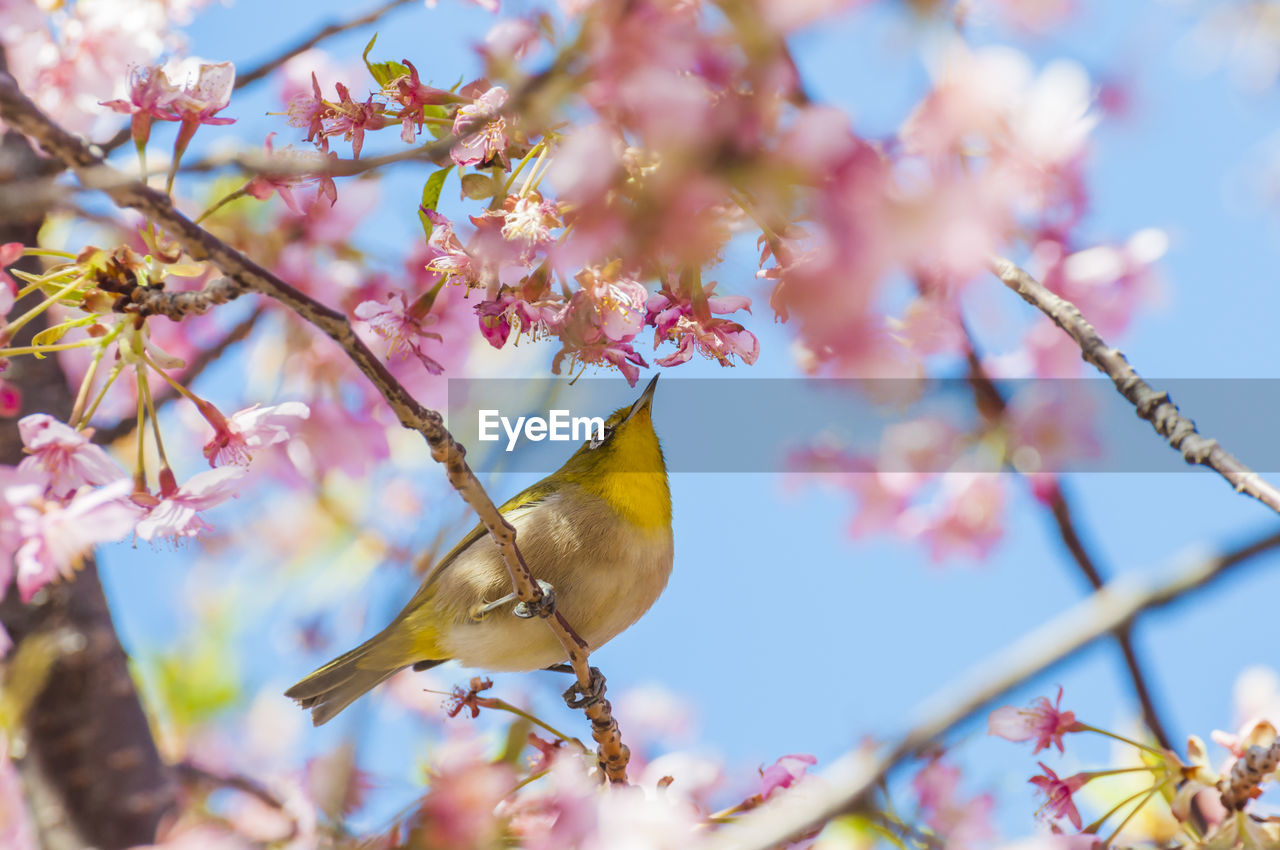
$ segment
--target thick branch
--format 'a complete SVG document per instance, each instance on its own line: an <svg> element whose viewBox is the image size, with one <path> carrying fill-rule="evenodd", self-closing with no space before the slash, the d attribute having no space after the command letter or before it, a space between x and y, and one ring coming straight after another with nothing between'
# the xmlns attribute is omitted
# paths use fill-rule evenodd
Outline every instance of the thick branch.
<svg viewBox="0 0 1280 850"><path fill-rule="evenodd" d="M95 155L89 147L50 120L21 91L10 74L0 72L0 119L36 140L46 152L65 163L86 185L101 189L119 206L135 209L160 226L195 259L209 261L240 285L275 299L333 339L384 398L403 426L419 432L429 445L433 459L445 466L448 480L473 510L491 535L507 567L518 598L532 610L539 610L544 596L516 544L514 527L504 519L465 460L465 451L444 426L440 414L419 404L357 335L345 316L308 296L197 225L176 210L169 197L137 181L130 181ZM583 690L593 685L588 659L589 647L558 614L545 620L560 642ZM601 759L613 781L626 781L616 766L621 760L601 745ZM616 736L607 736L612 750ZM597 702L595 712L604 711Z"/></svg>
<svg viewBox="0 0 1280 850"><path fill-rule="evenodd" d="M1139 417L1149 422L1188 463L1204 465L1218 472L1237 490L1259 500L1275 511L1280 512L1280 492L1212 439L1199 434L1193 421L1182 415L1167 393L1156 391L1140 377L1119 350L1108 346L1076 306L1050 291L1025 271L1006 259L995 257L991 262L992 269L1005 285L1049 317L1079 345L1084 359L1112 379L1120 393L1135 406Z"/></svg>
<svg viewBox="0 0 1280 850"><path fill-rule="evenodd" d="M1169 604L1220 577L1232 567L1280 546L1280 533L1273 533L1224 554L1156 572L1164 581L1128 576L1117 579L988 659L955 684L935 694L922 705L916 725L879 753L857 749L841 757L801 794L783 795L722 829L697 846L698 850L765 850L792 839L840 815L868 807L871 796L892 768L906 759L923 752L961 722L1008 691L1101 638L1127 626L1141 613Z"/></svg>
<svg viewBox="0 0 1280 850"><path fill-rule="evenodd" d="M32 801L42 842L49 847L90 846L111 850L154 842L159 824L176 803L175 786L157 751L128 668L127 658L115 631L94 561L90 556L74 580L49 585L29 604L22 603L15 588L0 588L0 621L16 641L60 630L74 637L74 649L58 657L36 702L24 718L30 746L21 766L27 798ZM14 358L4 376L22 393L22 414L44 412L66 417L72 405L72 394L57 358ZM0 426L0 463L17 464L24 454L15 419ZM0 241L35 243L39 217L30 220L0 222ZM3 137L4 161L36 156L15 132ZM44 326L42 316L19 331L14 342L24 344ZM37 293L19 302L14 309L22 313L42 297ZM38 260L32 256L20 261L25 271L39 272ZM0 170L0 183L9 176Z"/></svg>
<svg viewBox="0 0 1280 850"><path fill-rule="evenodd" d="M1053 517L1060 537L1078 569L1094 591L1104 586L1103 573L1079 534L1068 498L1055 480L1049 499L1048 506ZM1170 750L1172 744L1152 697L1146 674L1133 644L1131 627L1127 625L1113 633L1119 648L1146 726L1160 746ZM1002 419L1007 411L1007 401L1000 390L986 373L974 347L971 336L966 328L965 332L970 341L967 356L970 382L978 409L987 419Z"/></svg>

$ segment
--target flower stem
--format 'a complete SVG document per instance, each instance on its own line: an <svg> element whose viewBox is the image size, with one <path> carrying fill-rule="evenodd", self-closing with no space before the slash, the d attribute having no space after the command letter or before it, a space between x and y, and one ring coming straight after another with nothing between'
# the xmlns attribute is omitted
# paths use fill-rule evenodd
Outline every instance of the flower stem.
<svg viewBox="0 0 1280 850"><path fill-rule="evenodd" d="M124 366L123 362L117 362L109 374L107 379L87 411L83 415L81 422L77 424L77 427L82 427L88 424L91 420L101 402L105 398L105 394L122 372Z"/></svg>
<svg viewBox="0 0 1280 850"><path fill-rule="evenodd" d="M1168 757L1166 752L1160 749L1154 748L1123 736L1082 723L1078 723L1079 731L1090 731L1135 747L1158 757L1164 762Z"/></svg>
<svg viewBox="0 0 1280 850"><path fill-rule="evenodd" d="M152 424L158 455L163 467L169 466L164 448L157 415L145 369L140 365L138 369L138 386L145 399L147 412ZM138 440L141 441L141 433Z"/></svg>
<svg viewBox="0 0 1280 850"><path fill-rule="evenodd" d="M1104 846L1109 846L1128 823L1146 804L1159 789L1158 785L1148 791L1145 796L1125 818L1121 822L1111 834L1104 842Z"/></svg>
<svg viewBox="0 0 1280 850"><path fill-rule="evenodd" d="M196 218L193 223L198 224L225 205L242 197L246 197L248 194L244 186L225 196L209 207Z"/></svg>

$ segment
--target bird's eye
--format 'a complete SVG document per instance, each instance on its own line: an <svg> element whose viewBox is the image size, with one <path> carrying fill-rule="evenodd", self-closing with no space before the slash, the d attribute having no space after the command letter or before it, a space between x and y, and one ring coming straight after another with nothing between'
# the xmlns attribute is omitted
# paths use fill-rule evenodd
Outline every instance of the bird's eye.
<svg viewBox="0 0 1280 850"><path fill-rule="evenodd" d="M613 431L613 427L606 427L603 432L603 437L594 437L588 442L588 447L593 450L602 445L611 435Z"/></svg>

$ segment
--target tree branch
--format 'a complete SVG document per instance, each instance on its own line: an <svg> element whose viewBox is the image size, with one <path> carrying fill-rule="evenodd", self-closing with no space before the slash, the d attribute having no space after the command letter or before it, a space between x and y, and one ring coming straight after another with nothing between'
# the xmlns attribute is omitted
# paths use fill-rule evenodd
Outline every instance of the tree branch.
<svg viewBox="0 0 1280 850"><path fill-rule="evenodd" d="M1097 590L1104 586L1103 572L1079 535L1070 504L1056 479L1049 497L1048 507L1054 519L1060 539L1092 590ZM1113 633L1119 648L1146 726L1161 747L1171 750L1172 744L1152 697L1145 673L1132 640L1131 626L1126 625ZM983 368L973 343L972 336L967 327L963 329L968 343L967 358L970 382L978 409L988 419L1002 419L1007 411L1007 400Z"/></svg>
<svg viewBox="0 0 1280 850"><path fill-rule="evenodd" d="M89 556L74 579L49 585L28 604L22 603L15 588L0 588L0 621L16 642L55 630L74 635L75 650L59 655L32 709L23 717L31 747L22 762L22 776L43 842L51 848L91 846L108 850L153 843L158 826L176 803L176 785L158 753L109 612L94 560ZM72 405L73 397L57 358L14 358L4 376L22 392L22 415L42 411L66 418ZM0 240L34 244L40 223L38 212L22 219L0 221ZM0 424L0 463L17 464L24 455L15 417ZM10 132L3 137L3 163L37 158L18 133ZM24 344L45 325L42 316L19 330L14 342ZM37 293L21 300L14 308L20 314L44 297ZM40 272L38 258L28 257L18 262L27 272ZM10 175L0 167L0 184Z"/></svg>
<svg viewBox="0 0 1280 850"><path fill-rule="evenodd" d="M1126 626L1142 613L1162 607L1209 584L1236 566L1280 546L1280 533L1272 533L1221 555L1155 571L1164 581L1135 576L1122 576L989 658L952 686L943 688L922 704L916 724L879 753L864 749L851 751L837 760L800 794L785 794L707 837L696 850L765 850L795 838L840 815L866 808L879 783L902 761L924 751L960 723L1013 688L1105 636Z"/></svg>
<svg viewBox="0 0 1280 850"><path fill-rule="evenodd" d="M49 119L22 92L10 74L0 72L0 119L36 140L45 151L71 168L86 185L101 189L119 206L135 209L163 228L196 260L208 261L241 285L279 301L335 341L384 398L403 426L419 432L427 442L434 460L444 465L448 480L478 516L493 539L506 566L518 599L531 609L538 612L545 596L516 545L516 529L502 516L465 460L465 450L443 425L441 414L418 403L356 334L346 317L302 292L197 225L177 211L169 197L139 182L129 180L97 156L88 146ZM601 700L585 707L600 747L600 760L612 782L625 782L626 751L622 744L606 702ZM589 647L559 613L544 618L565 651L582 690L591 690L597 681L588 662Z"/></svg>
<svg viewBox="0 0 1280 850"><path fill-rule="evenodd" d="M1084 359L1112 379L1118 391L1135 406L1139 417L1149 422L1188 463L1207 466L1220 474L1239 492L1250 495L1280 514L1280 491L1213 440L1199 434L1193 421L1182 415L1167 393L1156 391L1139 376L1120 351L1108 346L1076 306L1050 291L1025 271L1004 258L993 257L990 268L1004 284L1049 317L1079 345Z"/></svg>

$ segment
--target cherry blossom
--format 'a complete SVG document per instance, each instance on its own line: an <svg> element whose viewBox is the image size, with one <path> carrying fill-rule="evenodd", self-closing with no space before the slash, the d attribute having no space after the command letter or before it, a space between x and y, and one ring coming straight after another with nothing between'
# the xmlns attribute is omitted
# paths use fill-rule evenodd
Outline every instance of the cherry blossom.
<svg viewBox="0 0 1280 850"><path fill-rule="evenodd" d="M1041 810L1051 818L1067 818L1076 829L1082 828L1082 819L1071 796L1091 778L1085 774L1076 774L1061 780L1055 772L1041 762L1039 764L1045 775L1038 775L1029 780L1047 799Z"/></svg>
<svg viewBox="0 0 1280 850"><path fill-rule="evenodd" d="M216 432L205 444L203 452L211 467L229 464L247 466L252 459L251 452L289 440L300 419L306 419L310 413L309 408L301 402L287 402L266 407L255 404L223 419L220 413L210 419L210 411L218 413L211 405L202 405L202 411L214 427Z"/></svg>
<svg viewBox="0 0 1280 850"><path fill-rule="evenodd" d="M1034 754L1055 744L1060 752L1064 752L1063 735L1080 731L1082 727L1076 720L1073 712L1059 710L1064 690L1059 686L1056 702L1052 703L1045 697L1038 697L1029 709L1021 709L1010 706L1004 706L993 711L988 717L988 733L1015 742L1035 740Z"/></svg>
<svg viewBox="0 0 1280 850"><path fill-rule="evenodd" d="M7 585L9 576L14 576L23 601L29 601L38 589L59 577L70 578L86 553L96 544L118 541L132 531L141 513L129 499L131 482L125 477L101 487L82 487L64 502L44 500L44 482L29 470L6 470L0 501L0 570Z"/></svg>
<svg viewBox="0 0 1280 850"><path fill-rule="evenodd" d="M179 487L172 483L162 487L160 499L137 525L137 535L147 541L161 538L193 537L213 528L197 514L225 501L235 495L246 470L240 466L229 466L204 471L192 477Z"/></svg>
<svg viewBox="0 0 1280 850"><path fill-rule="evenodd" d="M459 166L484 166L498 163L505 168L509 166L507 150L506 120L500 113L508 98L507 90L500 86L491 87L471 103L458 108L453 127L453 134L461 140L451 151L452 160Z"/></svg>
<svg viewBox="0 0 1280 850"><path fill-rule="evenodd" d="M67 497L83 485L103 485L128 476L101 447L91 443L90 434L76 430L46 414L31 414L18 422L19 432L28 455L19 465L18 469L41 474L48 482L48 493L58 499Z"/></svg>
<svg viewBox="0 0 1280 850"><path fill-rule="evenodd" d="M391 353L413 354L431 374L442 374L443 366L422 351L420 340L427 339L441 340L440 334L425 330L424 323L433 317L419 316L416 309L411 309L405 302L403 295L393 292L385 302L367 301L360 303L353 312L357 318L363 320L378 335L388 340Z"/></svg>

